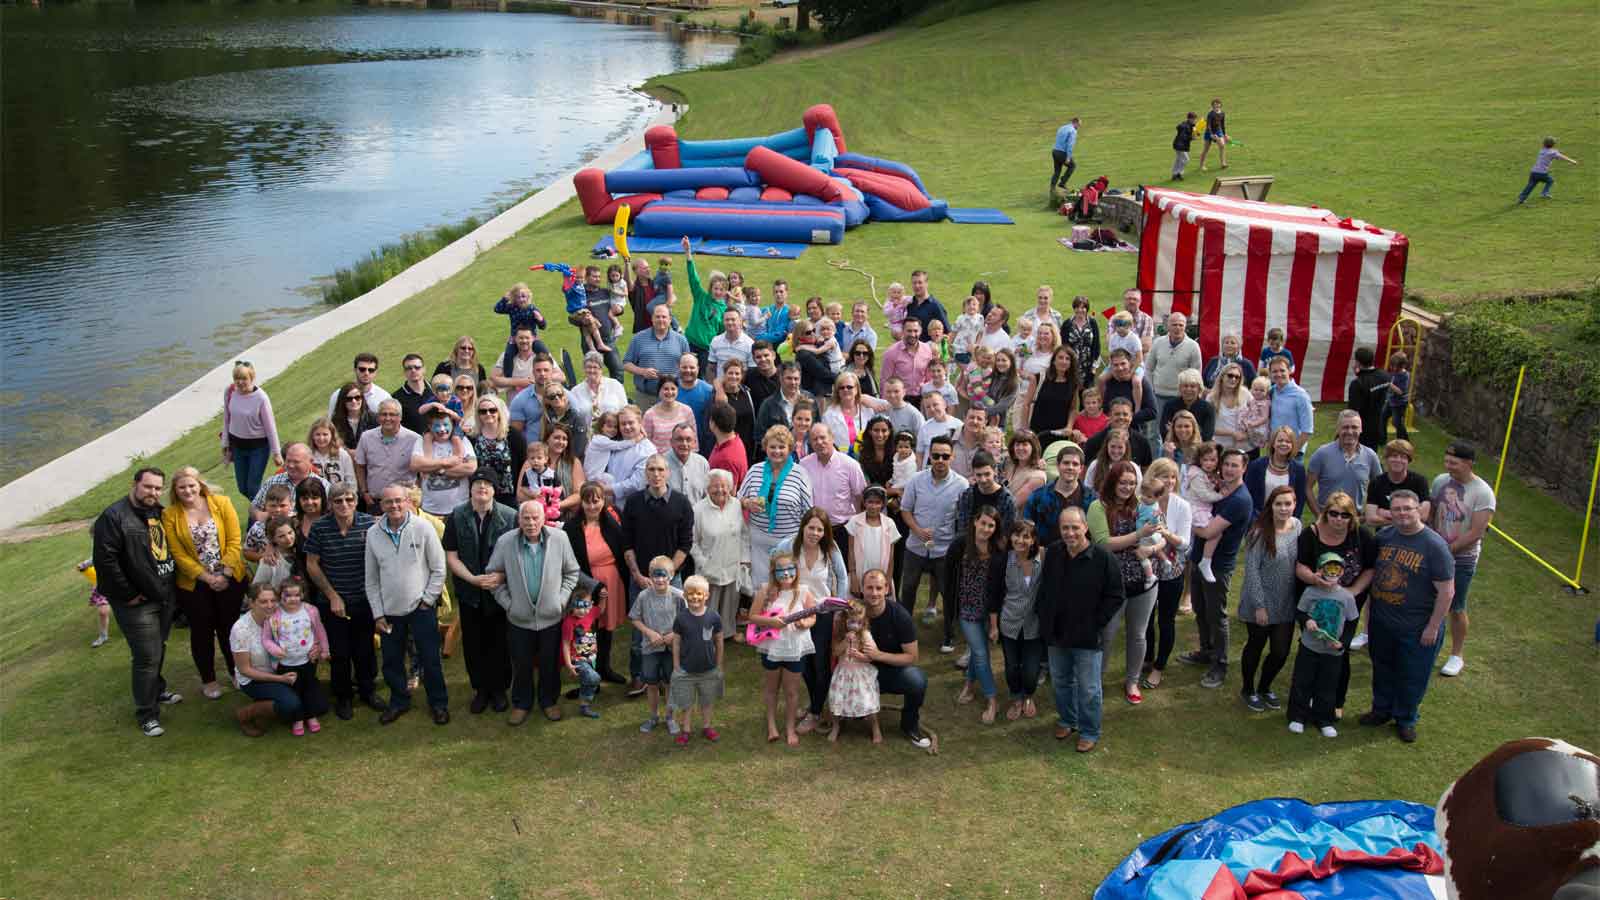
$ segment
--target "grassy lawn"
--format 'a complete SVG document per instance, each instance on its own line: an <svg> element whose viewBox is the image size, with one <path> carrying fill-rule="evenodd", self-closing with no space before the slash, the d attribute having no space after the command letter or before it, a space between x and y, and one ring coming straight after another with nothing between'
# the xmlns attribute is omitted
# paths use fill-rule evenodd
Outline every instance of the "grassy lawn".
<svg viewBox="0 0 1600 900"><path fill-rule="evenodd" d="M498 716L468 717L460 657L445 663L458 718L441 730L418 714L381 730L370 712L307 738L240 738L229 714L239 695L201 699L183 632L174 634L167 674L190 698L166 717L168 736L151 742L131 727L124 644L89 651L93 623L74 564L89 552L85 534L4 547L0 572L15 589L0 597L1 896L482 896L753 895L1084 896L1141 837L1251 798L1286 794L1315 800L1398 797L1432 804L1447 783L1500 741L1540 733L1600 746L1593 598L1574 598L1502 540L1490 537L1473 591L1475 617L1465 676L1433 683L1416 746L1352 727L1337 740L1288 736L1278 716L1250 716L1229 690L1201 691L1198 672L1179 670L1137 710L1109 698L1103 749L1083 758L1050 741L1050 719L979 726L976 708L953 705L960 677L944 657L923 656L934 681L924 721L941 735L943 753L931 758L901 742L873 749L855 732L837 749L816 738L794 753L764 744L754 658L733 650L721 745L677 751L664 734L639 735L640 705L604 693L601 719L507 729ZM1184 111L1223 95L1240 146L1229 174L1277 174L1273 200L1315 203L1407 232L1414 242L1408 286L1442 303L1457 295L1569 286L1594 274L1593 106L1597 77L1593 4L1525 3L1518 11L1542 26L1527 50L1500 5L1303 2L1292 4L1019 5L902 34L881 43L779 66L662 79L694 104L682 131L699 139L793 128L808 103L836 105L851 149L907 162L951 205L1000 205L1018 219L1016 227L872 224L793 263L719 260L763 287L784 276L799 296L864 297L866 279L828 264L843 259L877 276L877 290L923 266L946 302L983 277L1015 313L1041 281L1107 305L1133 279L1133 255L1069 253L1054 243L1066 224L1043 205L1049 138L1068 115L1085 117L1077 180L1106 171L1118 185L1166 176L1171 128ZM586 226L571 203L445 282L323 348L268 384L285 437L299 437L363 348L382 356L381 384L394 388L404 351L439 359L460 333L474 335L488 365L507 328L489 309L511 282L529 280L546 311L558 309L552 276L526 271L531 262L582 259L603 230ZM1567 572L1575 560L1580 516L1508 477L1496 522ZM1587 167L1557 169L1557 201L1511 208L1540 136L1548 132ZM210 422L151 458L169 470L190 462L231 488ZM127 488L119 475L46 519L89 518ZM1421 471L1436 473L1446 436L1423 423ZM1359 713L1370 673L1358 660L1350 704ZM1587 583L1600 583L1600 555L1592 545ZM576 346L564 321L546 340Z"/></svg>

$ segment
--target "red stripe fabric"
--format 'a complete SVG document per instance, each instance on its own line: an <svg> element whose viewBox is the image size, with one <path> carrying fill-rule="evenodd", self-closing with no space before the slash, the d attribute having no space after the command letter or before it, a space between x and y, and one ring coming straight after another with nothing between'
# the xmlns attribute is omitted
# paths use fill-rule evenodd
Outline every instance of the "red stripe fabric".
<svg viewBox="0 0 1600 900"><path fill-rule="evenodd" d="M1200 227L1198 223L1180 220L1178 224L1174 267L1173 290L1171 297L1171 311L1192 315L1195 293L1198 286L1195 279L1196 245L1200 235Z"/></svg>
<svg viewBox="0 0 1600 900"><path fill-rule="evenodd" d="M1408 240L1402 236L1392 242L1384 260L1383 269L1384 284L1380 302L1378 333L1377 361L1381 366L1387 357L1390 330L1400 313L1408 254Z"/></svg>
<svg viewBox="0 0 1600 900"><path fill-rule="evenodd" d="M1272 240L1274 229L1266 226L1250 226L1248 236L1245 283L1242 301L1246 309L1256 306L1265 309L1267 304L1267 284L1272 255ZM1263 333L1253 338L1264 343L1265 337ZM1309 300L1309 279L1307 285Z"/></svg>
<svg viewBox="0 0 1600 900"><path fill-rule="evenodd" d="M1410 851L1397 846L1379 857L1356 849L1331 848L1319 862L1314 863L1292 852L1286 852L1275 871L1256 869L1247 876L1243 886L1243 896L1254 898L1271 897L1285 885L1301 879L1324 879L1345 868L1391 868L1426 874L1442 874L1444 861L1429 845L1419 842Z"/></svg>
<svg viewBox="0 0 1600 900"><path fill-rule="evenodd" d="M1139 252L1137 286L1141 293L1141 307L1148 309L1153 302L1155 285L1156 261L1161 250L1160 243L1160 234L1163 215L1155 203L1153 195L1147 194L1144 201L1143 210L1145 225L1142 233Z"/></svg>
<svg viewBox="0 0 1600 900"><path fill-rule="evenodd" d="M1367 244L1365 239L1353 236L1345 239L1344 246L1338 257L1334 295L1332 330L1320 386L1305 386L1318 400L1335 401L1344 399L1344 388L1356 339L1355 329L1362 272Z"/></svg>
<svg viewBox="0 0 1600 900"><path fill-rule="evenodd" d="M1226 234L1226 226L1218 220L1207 220L1203 223L1202 260L1200 310L1200 342L1203 357L1208 359L1217 354L1220 343L1220 329L1221 313L1225 302L1222 296L1223 273L1226 260L1224 249Z"/></svg>
<svg viewBox="0 0 1600 900"><path fill-rule="evenodd" d="M1321 238L1315 233L1301 232L1296 235L1294 256L1287 302L1286 329L1286 347L1293 353L1297 368L1304 362L1309 341L1312 297ZM1315 394L1317 386L1303 386L1309 392Z"/></svg>
<svg viewBox="0 0 1600 900"><path fill-rule="evenodd" d="M1211 882L1198 900L1249 900L1241 884L1226 866L1220 866L1214 876Z"/></svg>

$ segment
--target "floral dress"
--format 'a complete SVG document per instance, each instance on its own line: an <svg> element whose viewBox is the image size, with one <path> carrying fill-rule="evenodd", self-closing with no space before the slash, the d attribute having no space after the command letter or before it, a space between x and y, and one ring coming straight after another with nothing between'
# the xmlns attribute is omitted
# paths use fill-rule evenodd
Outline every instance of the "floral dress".
<svg viewBox="0 0 1600 900"><path fill-rule="evenodd" d="M216 573L222 569L220 543L216 521L209 518L201 524L191 526L191 533L201 567L208 573Z"/></svg>
<svg viewBox="0 0 1600 900"><path fill-rule="evenodd" d="M827 701L832 715L841 718L858 718L878 713L880 709L880 695L877 670L873 663L842 657L834 668ZM875 649L876 645L868 628L847 632L846 641L847 649L859 647Z"/></svg>
<svg viewBox="0 0 1600 900"><path fill-rule="evenodd" d="M512 466L512 456L508 442L503 438L490 438L479 435L472 440L479 466L494 473L494 488L497 498L510 497L514 498L516 493L515 477L516 473Z"/></svg>

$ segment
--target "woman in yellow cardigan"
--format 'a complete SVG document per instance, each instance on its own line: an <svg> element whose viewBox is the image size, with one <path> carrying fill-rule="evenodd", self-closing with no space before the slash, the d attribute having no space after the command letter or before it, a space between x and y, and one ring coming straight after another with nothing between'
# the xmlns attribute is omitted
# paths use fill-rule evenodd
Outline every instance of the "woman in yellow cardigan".
<svg viewBox="0 0 1600 900"><path fill-rule="evenodd" d="M207 698L218 699L222 692L216 676L214 640L219 645L231 682L235 668L229 644L229 633L240 614L242 599L249 575L241 555L242 536L236 511L228 498L213 493L194 467L178 468L171 482L171 504L161 514L169 545L176 564L177 598L189 618L191 652L203 684L202 691Z"/></svg>

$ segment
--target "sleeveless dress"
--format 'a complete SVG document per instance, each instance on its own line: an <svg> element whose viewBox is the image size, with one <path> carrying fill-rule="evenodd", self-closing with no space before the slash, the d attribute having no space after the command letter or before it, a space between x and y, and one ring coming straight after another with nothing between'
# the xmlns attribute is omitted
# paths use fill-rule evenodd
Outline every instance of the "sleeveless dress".
<svg viewBox="0 0 1600 900"><path fill-rule="evenodd" d="M810 630L801 628L795 623L783 628L777 638L760 645L760 651L774 662L791 662L800 660L815 653L815 649ZM800 604L797 588L779 592L774 604L783 608L786 614L798 611Z"/></svg>
<svg viewBox="0 0 1600 900"><path fill-rule="evenodd" d="M834 667L828 698L829 709L836 718L857 718L875 714L880 711L880 696L877 668L869 662L841 658ZM864 629L859 636L867 648L876 648L870 632Z"/></svg>

